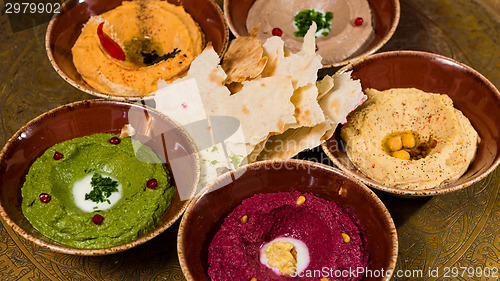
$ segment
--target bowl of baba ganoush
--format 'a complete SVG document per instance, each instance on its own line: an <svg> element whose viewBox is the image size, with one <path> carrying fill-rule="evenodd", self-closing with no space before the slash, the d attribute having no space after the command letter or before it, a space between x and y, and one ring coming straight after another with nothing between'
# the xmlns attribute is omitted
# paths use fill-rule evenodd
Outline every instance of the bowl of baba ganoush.
<svg viewBox="0 0 500 281"><path fill-rule="evenodd" d="M462 189L481 180L494 170L500 162L499 115L495 113L500 111L500 94L493 84L471 67L441 55L417 51L394 51L372 55L361 61L345 67L338 73L351 71L351 77L359 80L368 98L361 106L349 114L347 121L322 147L325 152L339 168L370 186L392 194L411 197L438 195Z"/></svg>
<svg viewBox="0 0 500 281"><path fill-rule="evenodd" d="M104 100L90 100L60 106L37 117L18 130L0 152L0 215L19 235L36 244L57 252L79 255L99 255L110 254L126 250L146 242L160 234L177 220L184 211L194 193L199 177L199 163L195 147L191 139L178 125L162 114L141 104Z"/></svg>
<svg viewBox="0 0 500 281"><path fill-rule="evenodd" d="M231 31L237 37L246 35L257 26L258 28L257 37L262 42L272 36L279 36L285 41L285 48L294 53L300 50L303 36L313 21L318 27L316 34L316 48L318 53L322 58L323 67L332 67L341 66L353 61L358 60L380 49L393 35L399 22L400 12L399 0L350 0L332 1L322 0L318 1L258 0L224 0L224 13Z"/></svg>
<svg viewBox="0 0 500 281"><path fill-rule="evenodd" d="M94 0L86 1L70 0L64 3L60 11L50 22L46 34L46 49L50 62L59 75L76 88L95 96L113 99L137 100L154 93L157 89L158 82L169 83L185 75L192 61L207 45L211 45L219 55L223 54L228 44L229 31L221 9L214 1L208 0L169 1L163 0L136 0L128 1L116 0L108 1Z"/></svg>
<svg viewBox="0 0 500 281"><path fill-rule="evenodd" d="M182 271L188 280L375 280L389 280L397 259L398 241L395 226L389 213L376 194L359 181L330 166L302 160L267 160L253 163L222 175L192 200L181 221L178 236L178 253ZM377 275L371 274L377 270Z"/></svg>

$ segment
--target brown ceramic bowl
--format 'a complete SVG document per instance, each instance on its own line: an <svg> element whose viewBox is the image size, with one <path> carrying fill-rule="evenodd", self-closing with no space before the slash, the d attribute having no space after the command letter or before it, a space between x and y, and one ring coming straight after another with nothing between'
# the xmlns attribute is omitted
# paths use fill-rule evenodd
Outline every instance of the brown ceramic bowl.
<svg viewBox="0 0 500 281"><path fill-rule="evenodd" d="M430 190L403 190L384 185L374 181L355 168L347 156L338 128L334 136L323 144L322 148L332 161L349 175L374 188L393 194L411 197L429 196L443 194L464 188L482 179L495 169L500 162L500 113L500 94L493 84L472 68L446 57L430 53L415 51L393 51L370 56L363 61L346 66L336 73L341 73L352 70L352 79L360 79L362 88L374 88L380 90L386 90L392 88L407 88L414 87L428 92L448 94L453 101L455 106L469 119L481 138L475 158L464 175L454 182Z"/></svg>
<svg viewBox="0 0 500 281"><path fill-rule="evenodd" d="M105 93L98 91L86 83L76 69L73 63L73 59L71 49L79 36L84 25L91 16L98 15L110 10L120 5L124 0L68 0L63 6L61 13L55 16L48 25L45 41L45 45L49 60L56 71L61 77L76 88L92 95L104 98L123 100L138 100L145 96L132 96L122 97ZM205 35L206 42L212 42L214 49L219 55L223 54L228 45L229 31L221 9L213 0L168 0L168 2L177 5L182 5L186 10L200 26Z"/></svg>
<svg viewBox="0 0 500 281"><path fill-rule="evenodd" d="M342 61L327 65L323 67L334 67L341 66L360 59L375 52L383 46L392 36L396 29L399 22L400 14L400 5L399 0L368 0L372 10L373 20L373 26L375 31L375 35L373 39L361 49L357 51L354 55ZM224 14L227 20L230 29L236 37L247 35L249 31L246 26L248 11L255 1L256 0L224 0Z"/></svg>
<svg viewBox="0 0 500 281"><path fill-rule="evenodd" d="M175 222L181 215L189 203L189 197L194 195L194 191L199 177L199 166L198 157L193 143L183 130L165 116L149 108L134 104L124 102L100 100L94 100L74 103L56 108L41 115L28 123L15 133L0 152L0 215L19 235L39 245L60 253L79 255L100 255L116 253L133 247L143 243L157 236ZM168 158L167 162L173 174L177 191L172 203L164 215L150 231L137 239L128 243L113 247L97 249L79 249L63 245L46 237L31 226L22 213L21 206L21 188L31 164L47 149L56 144L76 137L80 137L97 133L120 133L122 127L129 122L137 131L136 138L150 147L163 159ZM178 166L182 169L182 173L176 173ZM166 133L158 134L159 130Z"/></svg>
<svg viewBox="0 0 500 281"><path fill-rule="evenodd" d="M366 229L369 249L372 260L371 269L394 270L398 251L398 241L395 226L389 213L382 202L372 191L359 181L348 176L335 168L318 163L300 160L288 160L284 161L267 161L252 163L235 171L224 174L192 200L182 219L178 235L178 251L181 268L187 279L196 281L209 280L207 272L208 266L208 247L226 216L245 199L257 194L265 193L286 192L297 190L301 192L311 192L324 200L337 202L343 206L352 208ZM390 276L385 278L368 278L364 280L389 280Z"/></svg>

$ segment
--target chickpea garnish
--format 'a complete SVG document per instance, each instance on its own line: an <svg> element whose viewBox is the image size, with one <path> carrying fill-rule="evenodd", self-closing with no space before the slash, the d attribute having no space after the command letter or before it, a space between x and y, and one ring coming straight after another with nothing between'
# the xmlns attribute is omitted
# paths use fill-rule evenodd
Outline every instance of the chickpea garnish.
<svg viewBox="0 0 500 281"><path fill-rule="evenodd" d="M402 138L402 143L403 147L411 149L411 148L415 147L416 143L416 141L413 135L411 134L404 134Z"/></svg>
<svg viewBox="0 0 500 281"><path fill-rule="evenodd" d="M252 277L250 281L257 281L257 279L258 278Z"/></svg>
<svg viewBox="0 0 500 281"><path fill-rule="evenodd" d="M392 154L392 156L403 160L410 160L410 153L406 152L408 151L402 150L398 150L400 151L394 151Z"/></svg>
<svg viewBox="0 0 500 281"><path fill-rule="evenodd" d="M413 131L403 131L401 132L394 132L387 135L382 141L382 147L385 152L389 155L399 159L406 160L418 160L423 158L429 155L430 151L437 146L437 141L430 135L427 140L421 139L418 133Z"/></svg>
<svg viewBox="0 0 500 281"><path fill-rule="evenodd" d="M298 206L299 204L299 206L302 205L305 201L305 197L303 196L299 196L296 202Z"/></svg>
<svg viewBox="0 0 500 281"><path fill-rule="evenodd" d="M431 148L435 148L437 145L437 141L434 139L430 139L429 143L429 147Z"/></svg>
<svg viewBox="0 0 500 281"><path fill-rule="evenodd" d="M324 277L319 280L321 281L330 281L325 277Z"/></svg>
<svg viewBox="0 0 500 281"><path fill-rule="evenodd" d="M349 243L350 242L350 238L347 234L343 233L341 233L343 239L345 243Z"/></svg>
<svg viewBox="0 0 500 281"><path fill-rule="evenodd" d="M397 151L402 149L403 145L402 140L400 136L390 138L387 142L387 145L391 151Z"/></svg>
<svg viewBox="0 0 500 281"><path fill-rule="evenodd" d="M247 215L243 215L245 216L241 217L240 221L244 224L247 223L248 219L248 216Z"/></svg>

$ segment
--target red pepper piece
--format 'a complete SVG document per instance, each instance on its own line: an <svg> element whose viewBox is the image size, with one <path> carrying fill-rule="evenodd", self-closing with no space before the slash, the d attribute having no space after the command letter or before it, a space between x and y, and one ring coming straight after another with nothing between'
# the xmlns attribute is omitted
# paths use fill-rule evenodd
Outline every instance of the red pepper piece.
<svg viewBox="0 0 500 281"><path fill-rule="evenodd" d="M99 25L97 30L97 34L99 38L101 44L104 48L109 54L112 57L119 60L125 60L125 54L123 50L121 48L118 43L116 43L113 39L103 32L103 28L104 22L101 22Z"/></svg>

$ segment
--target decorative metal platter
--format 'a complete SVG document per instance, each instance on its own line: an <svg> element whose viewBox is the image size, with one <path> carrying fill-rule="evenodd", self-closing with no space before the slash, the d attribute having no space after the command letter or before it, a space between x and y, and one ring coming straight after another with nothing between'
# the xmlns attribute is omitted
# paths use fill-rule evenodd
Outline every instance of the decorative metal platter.
<svg viewBox="0 0 500 281"><path fill-rule="evenodd" d="M498 280L500 276L500 173L498 168L489 176L466 189L446 195L419 199L404 199L378 193L392 215L396 225L400 242L398 260L392 280ZM500 10L498 0L401 0L401 16L399 25L393 37L381 50L419 50L432 52L447 56L472 67L488 78L496 87L500 89ZM0 280L185 280L178 262L176 244L178 223L148 243L118 254L96 257L73 256L55 253L35 245L19 236L2 220L0 226ZM6 10L2 8L0 18L0 146L4 145L11 136L25 123L44 112L63 104L92 97L74 88L58 76L48 61L44 46L45 24L13 33ZM319 148L299 154L300 158L331 164L328 158ZM336 69L323 69L320 74L333 74Z"/></svg>

